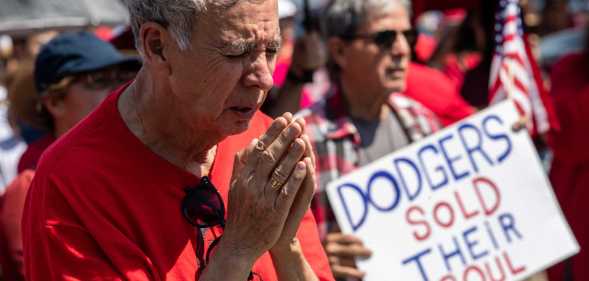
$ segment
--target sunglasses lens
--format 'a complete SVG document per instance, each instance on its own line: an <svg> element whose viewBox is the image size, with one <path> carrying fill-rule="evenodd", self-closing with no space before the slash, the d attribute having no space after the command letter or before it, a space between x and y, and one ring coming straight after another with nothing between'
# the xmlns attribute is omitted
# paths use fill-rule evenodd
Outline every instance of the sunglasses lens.
<svg viewBox="0 0 589 281"><path fill-rule="evenodd" d="M201 183L198 187L189 189L182 203L182 208L184 216L192 225L203 228L206 227L210 227L224 224L224 205L220 196L214 187L207 180L206 183Z"/></svg>
<svg viewBox="0 0 589 281"><path fill-rule="evenodd" d="M410 29L412 30L409 30L403 31L403 34L407 41L410 46L414 47L417 40L418 34L416 30Z"/></svg>
<svg viewBox="0 0 589 281"><path fill-rule="evenodd" d="M387 31L383 31L376 34L374 38L374 43L380 47L384 49L389 49L395 42L398 38L398 31L389 30ZM415 45L417 38L417 32L411 28L410 30L406 30L401 32L405 38L405 39L411 48Z"/></svg>
<svg viewBox="0 0 589 281"><path fill-rule="evenodd" d="M395 40L397 35L396 31L383 31L378 33L377 33L374 39L375 44L376 44L381 47L386 48L390 48Z"/></svg>

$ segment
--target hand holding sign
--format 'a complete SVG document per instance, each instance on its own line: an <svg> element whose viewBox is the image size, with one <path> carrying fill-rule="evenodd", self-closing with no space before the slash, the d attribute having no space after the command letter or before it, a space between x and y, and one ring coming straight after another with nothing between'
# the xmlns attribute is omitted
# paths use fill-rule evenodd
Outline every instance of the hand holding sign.
<svg viewBox="0 0 589 281"><path fill-rule="evenodd" d="M365 273L357 269L355 258L369 258L373 253L365 247L361 239L355 236L348 234L343 234L339 232L328 233L326 238L324 247L328 256L331 268L333 273L336 278L345 278L350 277L359 279L364 277Z"/></svg>

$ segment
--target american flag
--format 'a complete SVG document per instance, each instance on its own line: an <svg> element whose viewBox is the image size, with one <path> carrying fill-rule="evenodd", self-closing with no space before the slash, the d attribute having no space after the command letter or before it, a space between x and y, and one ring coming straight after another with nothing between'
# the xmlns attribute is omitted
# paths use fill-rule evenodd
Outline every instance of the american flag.
<svg viewBox="0 0 589 281"><path fill-rule="evenodd" d="M496 16L495 33L496 47L491 69L489 89L489 99L492 104L508 99L512 100L521 116L525 118L527 127L532 135L545 134L559 125L553 117L553 111L550 102L548 95L543 87L539 74L538 68L526 44L520 15L521 11L517 0L500 0Z"/></svg>

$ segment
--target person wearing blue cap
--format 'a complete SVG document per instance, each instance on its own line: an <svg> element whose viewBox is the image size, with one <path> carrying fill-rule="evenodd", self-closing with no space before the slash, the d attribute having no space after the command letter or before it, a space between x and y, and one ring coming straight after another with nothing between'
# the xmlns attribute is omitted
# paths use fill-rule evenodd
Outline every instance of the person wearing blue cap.
<svg viewBox="0 0 589 281"><path fill-rule="evenodd" d="M108 43L100 40L93 34L86 32L65 33L55 38L43 46L35 61L34 72L34 81L38 96L37 117L26 120L36 124L29 124L46 131L47 135L43 138L31 144L24 153L19 163L19 175L8 185L4 199L4 210L0 219L1 227L5 234L10 253L9 259L13 260L19 273L23 275L23 267L21 221L25 200L38 160L46 148L92 111L107 95L112 90L132 78L140 66L140 61L136 58L124 56Z"/></svg>
<svg viewBox="0 0 589 281"><path fill-rule="evenodd" d="M60 35L43 46L35 61L34 70L34 81L38 96L36 108L37 115L26 119L27 124L46 132L46 136L31 144L20 160L18 169L20 173L26 169L34 169L41 154L54 140L65 133L93 110L107 95L111 91L125 82L131 80L141 65L140 59L134 57L126 56L118 51L110 44L101 40L93 34L88 32L69 32Z"/></svg>
<svg viewBox="0 0 589 281"><path fill-rule="evenodd" d="M43 105L53 118L47 123L57 136L61 135L85 116L104 99L110 91L133 78L140 65L138 58L125 56L108 43L101 40L90 32L78 32L76 33L66 33L56 38L43 47L36 60L35 67L35 83L38 92L41 96Z"/></svg>

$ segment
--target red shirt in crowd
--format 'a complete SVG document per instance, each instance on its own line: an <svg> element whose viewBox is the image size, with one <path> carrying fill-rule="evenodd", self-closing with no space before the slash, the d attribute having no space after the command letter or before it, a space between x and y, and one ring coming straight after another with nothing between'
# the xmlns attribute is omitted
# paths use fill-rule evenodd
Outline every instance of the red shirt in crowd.
<svg viewBox="0 0 589 281"><path fill-rule="evenodd" d="M186 222L181 213L181 202L185 195L185 188L195 186L200 179L157 156L129 131L122 119L116 105L122 89L107 98L103 104L78 126L71 130L46 151L40 162L27 199L23 221L23 235L26 280L194 280L197 263L195 254L196 240L196 228ZM271 121L259 112L253 119L248 130L242 134L229 137L218 145L215 163L210 174L212 182L226 203L232 170L234 155L250 143L252 139L264 133ZM308 261L321 280L333 280L326 257L320 242L314 217L308 212L302 222L297 236ZM270 255L266 253L257 260L252 270L256 280L260 279L265 281L278 280ZM216 229L205 232L206 247L223 231Z"/></svg>
<svg viewBox="0 0 589 281"><path fill-rule="evenodd" d="M47 134L41 138L29 144L27 148L21 157L18 164L17 170L19 174L25 171L30 169L35 170L42 153L55 141L55 137L50 134Z"/></svg>
<svg viewBox="0 0 589 281"><path fill-rule="evenodd" d="M4 257L0 258L0 263L2 267L2 276L8 280L24 280L23 258L22 227L21 221L27 192L34 175L34 171L42 154L56 139L50 133L43 137L29 144L27 148L19 160L17 168L18 175L7 187L3 196L4 206L0 213L0 228L3 246L7 248L0 253Z"/></svg>
<svg viewBox="0 0 589 281"><path fill-rule="evenodd" d="M415 18L419 17L424 12L431 10L443 10L457 8L468 9L472 9L476 8L480 6L480 0L439 0L435 1L421 0L412 0L411 4L413 12L412 16Z"/></svg>
<svg viewBox="0 0 589 281"><path fill-rule="evenodd" d="M587 280L589 273L589 221L586 216L589 212L589 121L589 54L573 54L564 58L553 67L551 76L552 86L551 93L558 118L560 122L560 131L556 132L550 140L554 155L550 176L554 189L564 214L580 245L580 253L568 261L557 266L549 271L551 281L572 280ZM575 277L567 280L565 276Z"/></svg>
<svg viewBox="0 0 589 281"><path fill-rule="evenodd" d="M23 213L24 204L26 196L35 172L32 170L26 170L21 173L8 185L4 194L4 202L2 212L0 212L0 222L7 248L4 259L9 259L12 264L12 268L5 268L7 264L3 264L3 276L17 276L14 280L21 280L23 276L23 259L22 228L21 221ZM13 280L9 278L8 280Z"/></svg>
<svg viewBox="0 0 589 281"><path fill-rule="evenodd" d="M458 121L472 114L476 111L463 100L453 83L441 72L435 69L415 63L411 63L409 67L407 78L405 95L419 102L432 111L444 126L446 126Z"/></svg>

